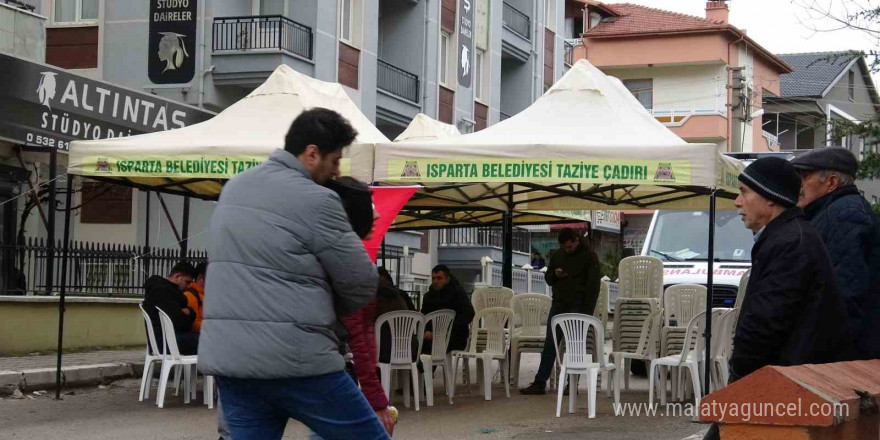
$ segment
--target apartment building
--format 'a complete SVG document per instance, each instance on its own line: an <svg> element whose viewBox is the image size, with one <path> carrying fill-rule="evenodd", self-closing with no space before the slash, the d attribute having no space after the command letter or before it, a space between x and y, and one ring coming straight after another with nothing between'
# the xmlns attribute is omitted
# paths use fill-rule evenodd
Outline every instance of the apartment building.
<svg viewBox="0 0 880 440"><path fill-rule="evenodd" d="M794 72L787 63L766 49L728 21L730 5L725 1L707 1L705 18L631 4L605 4L589 0L566 0L566 19L573 23L568 28L575 30L583 29L580 40L570 41L566 51L570 60L585 58L608 74L619 78L657 119L687 141L716 143L731 152L768 151L769 145L762 132L762 103L764 96L780 96L779 75Z"/></svg>
<svg viewBox="0 0 880 440"><path fill-rule="evenodd" d="M462 133L481 129L525 109L564 73L564 38L564 0L162 0L141 3L124 0L22 0L31 13L45 17L45 62L95 79L131 88L217 113L248 94L281 63L323 81L339 82L368 118L389 138L394 139L419 112L456 126ZM93 222L76 215L72 226L76 240L143 245L174 246L178 240L169 219L181 225L185 200L125 188L96 195L90 203L114 214ZM424 269L437 263L438 233L393 233L388 236L386 250L403 274L417 273L413 282L427 283L430 274ZM213 209L213 202L192 200L189 207L189 249L205 249L208 239L204 234ZM458 245L444 241L447 251Z"/></svg>

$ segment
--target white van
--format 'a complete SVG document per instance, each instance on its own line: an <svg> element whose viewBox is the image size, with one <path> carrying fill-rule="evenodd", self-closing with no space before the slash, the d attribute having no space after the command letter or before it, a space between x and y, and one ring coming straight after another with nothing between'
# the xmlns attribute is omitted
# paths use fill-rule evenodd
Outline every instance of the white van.
<svg viewBox="0 0 880 440"><path fill-rule="evenodd" d="M664 289L674 284L697 284L706 285L708 265L708 237L709 211L698 211L659 210L654 213L641 255L658 257L664 262ZM735 303L740 279L751 266L751 250L754 242L753 233L745 227L737 211L717 211L716 215L713 307L733 307Z"/></svg>

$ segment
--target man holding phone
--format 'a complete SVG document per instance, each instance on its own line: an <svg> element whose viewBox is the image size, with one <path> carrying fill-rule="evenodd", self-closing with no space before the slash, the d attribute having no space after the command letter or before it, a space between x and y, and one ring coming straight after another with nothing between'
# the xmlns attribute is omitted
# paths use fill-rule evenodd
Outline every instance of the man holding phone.
<svg viewBox="0 0 880 440"><path fill-rule="evenodd" d="M532 384L520 391L523 395L540 395L546 393L546 384L555 361L556 351L552 335L551 321L554 316L563 313L572 313L593 314L599 294L601 274L599 262L595 252L583 244L577 232L570 228L565 228L560 231L558 238L560 249L551 254L545 277L547 284L551 286L553 291L552 303L547 323L547 334L542 353L539 369Z"/></svg>

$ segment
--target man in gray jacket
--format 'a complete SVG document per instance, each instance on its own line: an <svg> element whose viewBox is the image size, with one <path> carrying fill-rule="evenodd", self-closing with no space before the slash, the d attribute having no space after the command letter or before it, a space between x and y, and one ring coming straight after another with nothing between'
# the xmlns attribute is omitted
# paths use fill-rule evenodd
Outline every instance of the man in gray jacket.
<svg viewBox="0 0 880 440"><path fill-rule="evenodd" d="M342 149L353 142L357 133L343 117L331 110L319 108L304 112L294 120L285 139L285 150L276 150L266 162L235 177L225 185L211 222L208 254L211 263L206 282L212 294L206 298L199 351L199 370L217 377L225 417L235 440L280 439L290 418L297 419L325 439L389 439L388 434L358 388L346 373L333 328L338 316L353 313L374 299L378 275L360 240L352 230L337 194L321 185L337 175Z"/></svg>

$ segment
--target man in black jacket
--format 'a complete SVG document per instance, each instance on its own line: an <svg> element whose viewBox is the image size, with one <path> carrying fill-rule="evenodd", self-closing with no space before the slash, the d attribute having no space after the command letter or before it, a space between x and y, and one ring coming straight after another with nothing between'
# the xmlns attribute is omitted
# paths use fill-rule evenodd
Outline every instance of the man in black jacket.
<svg viewBox="0 0 880 440"><path fill-rule="evenodd" d="M843 298L838 291L828 253L818 233L804 217L801 209L796 207L800 188L800 178L790 163L782 158L767 157L758 160L747 167L740 176L740 193L735 202L746 227L756 232L756 242L752 250L752 271L735 334L734 348L730 361L732 381L744 376L766 365L794 365L843 361L849 354L850 335L846 328L846 311Z"/></svg>
<svg viewBox="0 0 880 440"><path fill-rule="evenodd" d="M804 208L805 216L819 233L828 249L836 277L837 285L846 300L849 323L858 357L862 359L880 359L880 313L880 221L854 184L854 178L858 169L858 160L849 150L839 147L828 147L813 150L792 160L792 164L800 173L802 180L802 188L799 205Z"/></svg>
<svg viewBox="0 0 880 440"><path fill-rule="evenodd" d="M579 235L572 228L563 228L557 237L561 248L552 254L545 275L545 280L553 289L552 303L547 323L547 334L541 356L540 365L533 383L520 391L523 395L546 394L546 382L549 378L556 356L556 350L552 335L551 321L554 316L563 313L578 313L592 315L599 295L601 274L598 258L594 251L582 243Z"/></svg>
<svg viewBox="0 0 880 440"><path fill-rule="evenodd" d="M168 315L174 326L176 339L181 355L195 355L197 351L199 334L189 332L196 315L195 311L188 307L186 298L183 292L193 280L195 269L189 262L179 262L172 269L167 278L156 275L150 277L144 284L145 290L143 306L151 320L159 349L163 350L163 334L157 308L160 309Z"/></svg>
<svg viewBox="0 0 880 440"><path fill-rule="evenodd" d="M432 285L424 297L421 312L426 315L432 312L443 309L450 309L456 312L447 351L460 350L466 349L469 335L469 326L475 315L475 311L471 302L458 281L452 276L448 267L444 265L438 265L432 269ZM433 334L430 328L426 328L423 342L422 353L431 354Z"/></svg>

